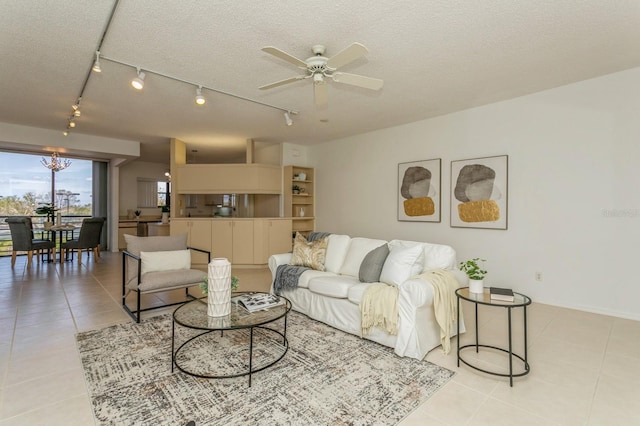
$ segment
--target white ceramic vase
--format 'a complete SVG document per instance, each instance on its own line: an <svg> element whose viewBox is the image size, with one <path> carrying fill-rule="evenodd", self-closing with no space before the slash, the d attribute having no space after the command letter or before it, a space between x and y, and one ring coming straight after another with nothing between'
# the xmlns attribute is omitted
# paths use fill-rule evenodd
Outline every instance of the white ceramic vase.
<svg viewBox="0 0 640 426"><path fill-rule="evenodd" d="M167 212L162 212L162 219L161 219L163 224L167 224L168 222L169 217L169 213Z"/></svg>
<svg viewBox="0 0 640 426"><path fill-rule="evenodd" d="M469 292L472 293L483 293L484 290L483 285L483 280L479 280L469 279Z"/></svg>
<svg viewBox="0 0 640 426"><path fill-rule="evenodd" d="M231 306L231 263L225 258L215 258L208 264L208 307L207 312L209 316L216 317L221 317L230 314Z"/></svg>

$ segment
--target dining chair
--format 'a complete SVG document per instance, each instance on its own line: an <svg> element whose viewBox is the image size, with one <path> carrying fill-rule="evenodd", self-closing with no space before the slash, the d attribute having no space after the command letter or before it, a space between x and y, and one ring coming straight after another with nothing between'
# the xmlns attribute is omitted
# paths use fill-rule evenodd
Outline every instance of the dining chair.
<svg viewBox="0 0 640 426"><path fill-rule="evenodd" d="M61 261L64 260L68 250L76 250L78 255L78 263L81 263L82 257L82 250L92 250L94 255L94 261L97 262L100 255L100 238L105 219L103 218L92 217L94 218L85 218L82 223L78 238L61 243Z"/></svg>
<svg viewBox="0 0 640 426"><path fill-rule="evenodd" d="M15 216L6 218L6 222L8 223L10 230L12 242L12 253L11 266L14 267L16 260L17 251L26 251L28 256L27 268L31 266L34 251L39 254L43 250L53 250L53 259L55 259L56 251L55 242L47 239L34 239L32 222L30 217L24 216Z"/></svg>

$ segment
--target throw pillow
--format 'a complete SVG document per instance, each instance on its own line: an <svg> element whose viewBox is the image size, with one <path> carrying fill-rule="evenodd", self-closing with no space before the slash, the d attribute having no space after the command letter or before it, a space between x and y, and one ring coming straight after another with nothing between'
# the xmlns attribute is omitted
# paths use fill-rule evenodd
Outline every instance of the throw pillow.
<svg viewBox="0 0 640 426"><path fill-rule="evenodd" d="M310 242L300 233L296 233L291 261L290 260L290 265L309 267L316 270L323 271L325 270L325 259L327 244L327 238L322 238L322 239Z"/></svg>
<svg viewBox="0 0 640 426"><path fill-rule="evenodd" d="M380 277L380 281L388 284L399 285L411 277L416 275L421 272L423 263L423 248L420 244L412 247L393 247L385 261Z"/></svg>
<svg viewBox="0 0 640 426"><path fill-rule="evenodd" d="M186 250L166 251L144 252L145 251L140 252L141 264L141 274L144 274L148 272L155 272L172 270L191 269L191 255L190 250Z"/></svg>
<svg viewBox="0 0 640 426"><path fill-rule="evenodd" d="M387 244L384 244L368 253L364 258L359 271L359 278L360 282L371 283L378 282L386 259L389 254L389 249Z"/></svg>

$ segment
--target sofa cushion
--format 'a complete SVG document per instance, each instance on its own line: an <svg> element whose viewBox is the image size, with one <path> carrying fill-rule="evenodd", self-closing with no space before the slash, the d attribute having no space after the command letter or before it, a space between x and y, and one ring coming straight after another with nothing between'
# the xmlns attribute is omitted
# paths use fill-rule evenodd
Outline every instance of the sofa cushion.
<svg viewBox="0 0 640 426"><path fill-rule="evenodd" d="M144 274L148 272L155 272L173 270L182 270L191 268L191 255L190 250L186 249L187 250L164 251L146 252L144 251L140 252L141 264L141 274Z"/></svg>
<svg viewBox="0 0 640 426"><path fill-rule="evenodd" d="M347 297L349 301L355 304L359 305L362 299L364 293L367 288L372 285L377 283L359 283L354 285L349 288Z"/></svg>
<svg viewBox="0 0 640 426"><path fill-rule="evenodd" d="M132 254L139 257L142 251L146 252L163 251L183 250L187 249L187 233L169 236L161 236L139 237L134 235L124 234L125 241L127 244L127 251ZM127 257L127 283L137 278L137 262L134 258Z"/></svg>
<svg viewBox="0 0 640 426"><path fill-rule="evenodd" d="M137 281L130 282L127 287L133 290L139 289L142 292L166 291L191 285L195 286L203 282L207 272L192 269L186 270L178 270L155 272L149 272L143 275L140 286L137 285Z"/></svg>
<svg viewBox="0 0 640 426"><path fill-rule="evenodd" d="M360 283L358 279L354 277L334 275L327 275L323 276L315 277L309 281L308 288L311 292L325 296L336 298L347 298L349 289L352 286Z"/></svg>
<svg viewBox="0 0 640 426"><path fill-rule="evenodd" d="M378 282L380 279L380 275L386 259L389 253L389 249L387 244L385 244L369 252L364 258L361 264L359 272L359 279L361 282L368 283Z"/></svg>
<svg viewBox="0 0 640 426"><path fill-rule="evenodd" d="M411 277L418 274L422 271L423 259L423 249L422 245L415 245L411 247L395 246L390 249L390 253L387 257L380 276L380 281L392 285L399 285Z"/></svg>
<svg viewBox="0 0 640 426"><path fill-rule="evenodd" d="M325 270L334 273L339 273L348 249L351 238L347 235L331 234L328 238L325 260Z"/></svg>
<svg viewBox="0 0 640 426"><path fill-rule="evenodd" d="M457 269L456 251L448 245L435 244L404 240L391 240L389 243L390 250L394 247L412 247L416 245L422 245L424 254L423 257L423 271L434 269Z"/></svg>
<svg viewBox="0 0 640 426"><path fill-rule="evenodd" d="M358 277L361 264L365 256L372 250L386 244L387 242L383 240L356 237L350 240L349 247L340 269L340 274L354 277Z"/></svg>
<svg viewBox="0 0 640 426"><path fill-rule="evenodd" d="M296 233L294 244L292 257L290 261L290 265L309 267L316 270L324 271L325 267L325 256L327 245L327 239L323 238L315 241L308 241L301 233Z"/></svg>
<svg viewBox="0 0 640 426"><path fill-rule="evenodd" d="M336 274L325 271L320 271L309 269L302 273L298 280L298 287L303 288L308 288L309 282L313 279L317 277L330 276L336 276Z"/></svg>

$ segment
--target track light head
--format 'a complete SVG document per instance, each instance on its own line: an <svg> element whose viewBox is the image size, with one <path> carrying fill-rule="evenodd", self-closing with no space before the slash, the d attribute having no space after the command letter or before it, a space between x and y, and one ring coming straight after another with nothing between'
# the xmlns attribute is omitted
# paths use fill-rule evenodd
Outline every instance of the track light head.
<svg viewBox="0 0 640 426"><path fill-rule="evenodd" d="M70 120L68 126L70 128L74 128L76 125L76 123L72 120Z"/></svg>
<svg viewBox="0 0 640 426"><path fill-rule="evenodd" d="M92 68L92 71L99 73L101 72L100 62L99 57L100 59L100 52L98 51L96 51L96 58Z"/></svg>
<svg viewBox="0 0 640 426"><path fill-rule="evenodd" d="M206 99L202 94L202 86L198 86L197 90L196 88L196 92L195 103L198 105L203 105L206 103Z"/></svg>
<svg viewBox="0 0 640 426"><path fill-rule="evenodd" d="M285 122L287 126L291 126L293 125L293 121L291 118L289 111L284 112Z"/></svg>
<svg viewBox="0 0 640 426"><path fill-rule="evenodd" d="M131 80L131 85L134 89L138 90L142 90L144 87L145 72L144 74L138 67L137 72L137 77Z"/></svg>
<svg viewBox="0 0 640 426"><path fill-rule="evenodd" d="M63 130L63 135L66 136L68 136L69 132L65 130L64 132Z"/></svg>

